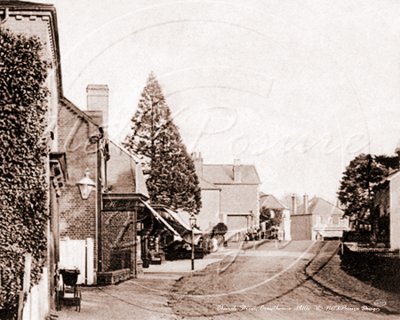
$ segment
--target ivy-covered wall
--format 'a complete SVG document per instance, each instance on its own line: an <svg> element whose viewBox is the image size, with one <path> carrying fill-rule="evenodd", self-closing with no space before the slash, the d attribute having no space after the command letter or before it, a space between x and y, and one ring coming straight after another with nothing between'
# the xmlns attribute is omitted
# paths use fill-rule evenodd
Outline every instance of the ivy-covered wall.
<svg viewBox="0 0 400 320"><path fill-rule="evenodd" d="M44 84L51 65L42 59L43 46L38 38L21 35L16 35L5 29L0 29L0 206L1 210L0 223L0 273L2 285L0 291L0 308L14 308L17 303L17 294L21 287L23 268L22 252L30 252L33 256L31 275L31 285L37 284L40 279L41 270L45 258L47 221L49 217L48 205L47 162L48 151L46 141L42 139L47 123L46 119L48 91Z"/></svg>

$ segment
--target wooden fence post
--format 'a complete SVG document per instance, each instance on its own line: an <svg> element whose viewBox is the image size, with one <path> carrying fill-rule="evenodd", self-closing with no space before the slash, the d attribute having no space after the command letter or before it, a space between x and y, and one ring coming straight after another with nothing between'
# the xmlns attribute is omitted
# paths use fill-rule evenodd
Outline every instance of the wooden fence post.
<svg viewBox="0 0 400 320"><path fill-rule="evenodd" d="M18 314L18 320L22 320L24 304L25 304L25 295L29 294L30 283L31 263L32 257L30 253L26 253L24 254L25 264L24 270L23 285L23 290L19 293Z"/></svg>

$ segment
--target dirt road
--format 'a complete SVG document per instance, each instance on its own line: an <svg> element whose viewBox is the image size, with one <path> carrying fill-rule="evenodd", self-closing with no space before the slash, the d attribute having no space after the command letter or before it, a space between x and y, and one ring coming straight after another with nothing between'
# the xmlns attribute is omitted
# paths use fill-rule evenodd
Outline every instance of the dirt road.
<svg viewBox="0 0 400 320"><path fill-rule="evenodd" d="M326 287L309 275L316 276L321 266L332 258L338 243L316 242L311 245L307 242L294 242L283 248L277 247L270 243L262 246L256 250L248 250L237 256L235 260L225 257L219 266L214 264L201 273L177 282L174 289L179 295L172 297L172 310L183 319L309 319L398 319L399 315L394 315L389 311L375 305L374 302L382 297L377 296L369 303L361 302L351 296L342 295L330 289L335 281L340 283L341 279L333 279L331 286Z"/></svg>
<svg viewBox="0 0 400 320"><path fill-rule="evenodd" d="M350 282L337 269L337 265L330 263L338 257L333 255L338 244L333 242L293 242L285 246L277 243L267 243L259 247L246 250L227 250L219 252L221 261L210 265L205 269L180 278L176 273L155 274L133 280L114 286L84 290L81 313L75 312L73 308L64 308L59 314L59 320L74 319L156 319L176 320L191 319L371 319L398 319L399 315L393 314L393 310L397 310L396 298L391 295L381 296L381 291L374 291L366 295L362 286L353 291L345 282ZM365 300L357 300L361 296Z"/></svg>

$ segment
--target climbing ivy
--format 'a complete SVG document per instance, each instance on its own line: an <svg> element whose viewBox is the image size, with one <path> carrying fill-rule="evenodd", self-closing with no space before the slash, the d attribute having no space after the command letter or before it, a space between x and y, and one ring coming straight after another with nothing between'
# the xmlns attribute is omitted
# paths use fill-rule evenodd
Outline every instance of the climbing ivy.
<svg viewBox="0 0 400 320"><path fill-rule="evenodd" d="M29 251L32 255L31 286L37 284L40 279L41 269L45 258L46 242L46 227L49 216L48 207L48 189L46 175L48 150L43 138L46 125L47 97L49 93L45 85L48 70L52 66L42 58L43 45L37 37L27 37L23 35L16 35L5 29L0 29L0 209L0 308L7 309L14 309L17 305L17 295L22 285L23 263L23 253Z"/></svg>

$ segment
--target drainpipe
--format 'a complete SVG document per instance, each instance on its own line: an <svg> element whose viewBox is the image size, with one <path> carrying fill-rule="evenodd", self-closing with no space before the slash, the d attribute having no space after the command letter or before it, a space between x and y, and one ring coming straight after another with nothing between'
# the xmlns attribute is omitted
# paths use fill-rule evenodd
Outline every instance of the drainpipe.
<svg viewBox="0 0 400 320"><path fill-rule="evenodd" d="M97 220L97 233L98 237L97 241L98 257L98 265L97 272L103 272L102 249L102 223L101 219L102 201L102 191L101 168L101 158L100 143L104 136L103 128L99 127L99 135L94 135L89 138L91 143L96 143L97 163L97 194L96 210Z"/></svg>

